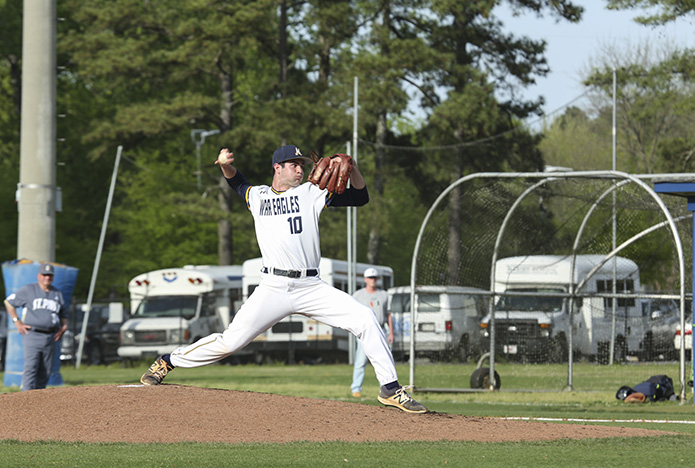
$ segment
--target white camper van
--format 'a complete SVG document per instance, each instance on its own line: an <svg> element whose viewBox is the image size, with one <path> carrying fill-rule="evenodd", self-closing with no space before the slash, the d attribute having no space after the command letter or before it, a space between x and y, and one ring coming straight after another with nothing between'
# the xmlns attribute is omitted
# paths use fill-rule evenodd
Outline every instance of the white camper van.
<svg viewBox="0 0 695 468"><path fill-rule="evenodd" d="M482 289L456 286L430 286L416 286L417 320L415 339L415 357L428 357L434 359L454 359L464 362L470 358L481 355L477 341L480 321L487 312L488 297ZM401 359L410 354L411 314L411 286L402 286L389 289L389 311L392 315L394 327L394 341L392 349L395 358Z"/></svg>
<svg viewBox="0 0 695 468"><path fill-rule="evenodd" d="M345 330L334 328L300 314L292 314L255 338L246 348L255 354L256 362L274 359L286 359L290 361L306 359L311 360L319 358L324 360L347 361L349 349L349 333ZM322 257L319 266L319 274L321 279L337 288L347 292L348 288L348 262ZM255 258L243 262L243 296L246 300L261 281L262 258ZM379 273L378 287L386 290L393 285L393 271L391 267L356 263L356 289L363 287L363 273L369 267L375 268Z"/></svg>
<svg viewBox="0 0 695 468"><path fill-rule="evenodd" d="M495 275L495 293L541 293L537 295L501 295L495 306L495 346L497 355L501 354L510 359L520 359L534 361L566 361L568 354L568 336L570 328L567 298L541 294L546 293L567 293L571 280L576 286L585 279L590 271L606 257L599 255L580 255L576 257L575 272L571 272L572 256L539 255L513 257L497 260ZM633 298L622 298L617 300L616 319L612 318L612 299L591 297L591 293L612 293L613 259L606 262L583 286L575 303L571 330L574 352L595 357L604 362L608 355L614 321L616 359L639 354L645 333L643 316L640 304ZM616 257L616 292L621 293L634 293L640 291L639 268L633 261L622 257ZM481 323L481 337L489 350L489 313Z"/></svg>
<svg viewBox="0 0 695 468"><path fill-rule="evenodd" d="M242 288L242 266L196 266L190 265L182 268L162 269L141 274L133 278L129 283L132 317L122 325L120 333L122 341L117 353L121 358L140 359L168 353L180 346L189 344L214 332L222 332L232 319L234 312L234 302L240 300Z"/></svg>

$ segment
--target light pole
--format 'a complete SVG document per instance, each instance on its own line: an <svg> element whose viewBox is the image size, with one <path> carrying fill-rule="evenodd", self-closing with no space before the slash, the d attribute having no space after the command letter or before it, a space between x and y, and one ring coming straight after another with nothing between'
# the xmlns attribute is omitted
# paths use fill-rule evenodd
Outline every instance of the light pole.
<svg viewBox="0 0 695 468"><path fill-rule="evenodd" d="M219 129L212 130L192 129L191 132L191 137L196 146L196 150L197 170L196 174L197 178L197 190L200 191L201 189L201 156L200 152L201 148L205 141L206 137L221 133Z"/></svg>

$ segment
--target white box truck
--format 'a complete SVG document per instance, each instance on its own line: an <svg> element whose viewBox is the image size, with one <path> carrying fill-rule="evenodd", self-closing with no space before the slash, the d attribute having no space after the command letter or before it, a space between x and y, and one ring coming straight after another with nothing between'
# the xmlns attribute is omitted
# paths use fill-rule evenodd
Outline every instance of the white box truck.
<svg viewBox="0 0 695 468"><path fill-rule="evenodd" d="M300 314L291 314L254 339L245 349L253 352L256 362L260 362L281 359L313 361L319 359L324 361L347 362L349 352L349 333L343 329L334 328ZM322 257L319 264L319 275L322 280L335 287L347 292L348 288L348 262L329 258ZM254 258L243 262L243 296L246 300L261 281L262 258ZM356 290L363 286L363 273L368 268L375 268L379 273L378 287L386 290L393 285L393 269L387 266L356 263Z"/></svg>
<svg viewBox="0 0 695 468"><path fill-rule="evenodd" d="M488 297L485 291L477 288L457 286L422 285L416 287L417 319L415 339L415 357L426 357L436 360L455 360L466 362L469 358L481 356L477 341L480 321L487 312ZM394 331L393 355L398 359L404 359L410 354L411 316L411 286L401 286L389 289L389 311L392 315Z"/></svg>
<svg viewBox="0 0 695 468"><path fill-rule="evenodd" d="M495 351L511 360L543 361L562 362L568 359L568 334L572 331L573 351L605 362L609 354L613 324L615 328L615 358L620 359L640 353L645 332L645 324L641 306L635 298L621 298L617 300L615 322L612 315L612 298L591 297L591 293L612 293L613 269L613 259L607 260L577 293L583 295L575 301L572 326L570 327L567 298L550 296L543 293L568 293L571 280L576 287L605 257L601 255L577 255L575 269L571 274L572 256L534 255L505 258L496 261L494 293L520 293L528 295L502 295L495 305ZM639 267L633 261L623 257L616 257L616 293L634 293L640 291ZM482 320L480 330L482 342L489 349L489 327L490 313Z"/></svg>
<svg viewBox="0 0 695 468"><path fill-rule="evenodd" d="M189 265L182 268L171 268L152 271L138 275L129 282L132 316L120 328L121 343L118 349L118 355L123 358L134 359L142 359L168 353L180 346L189 344L214 332L222 332L227 327L234 315L234 304L241 297L242 285L242 266L237 265L227 266Z"/></svg>

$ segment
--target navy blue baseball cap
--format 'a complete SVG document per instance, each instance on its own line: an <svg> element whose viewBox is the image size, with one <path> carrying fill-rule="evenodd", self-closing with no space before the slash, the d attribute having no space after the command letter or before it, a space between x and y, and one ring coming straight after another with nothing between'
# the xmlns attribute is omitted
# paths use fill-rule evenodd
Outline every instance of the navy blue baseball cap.
<svg viewBox="0 0 695 468"><path fill-rule="evenodd" d="M310 158L303 156L300 150L297 146L291 145L286 145L279 148L274 152L272 161L273 167L276 163L280 163L291 160L302 160L306 163L311 163L312 161Z"/></svg>

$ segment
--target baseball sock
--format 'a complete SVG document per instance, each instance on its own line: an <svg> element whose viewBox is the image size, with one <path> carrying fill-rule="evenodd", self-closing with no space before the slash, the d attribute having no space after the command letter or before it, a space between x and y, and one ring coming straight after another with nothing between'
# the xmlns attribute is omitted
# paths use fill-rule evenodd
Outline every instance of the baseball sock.
<svg viewBox="0 0 695 468"><path fill-rule="evenodd" d="M169 367L174 368L174 367L171 363L170 358L170 354L166 354L161 356L162 360L164 360L167 364Z"/></svg>
<svg viewBox="0 0 695 468"><path fill-rule="evenodd" d="M393 382L389 383L382 386L385 395L390 396L396 393L396 389L397 391L400 387L400 385L397 380Z"/></svg>

